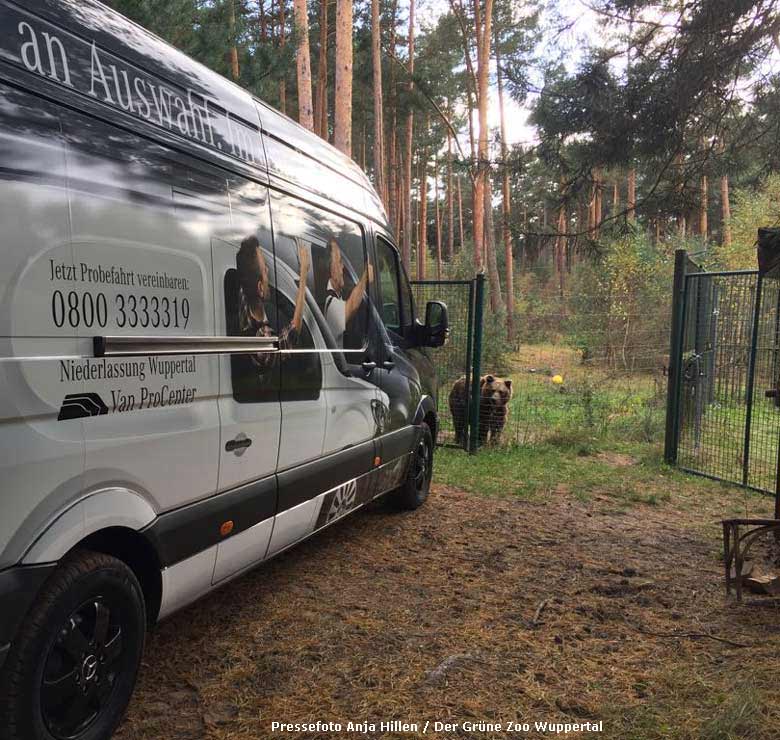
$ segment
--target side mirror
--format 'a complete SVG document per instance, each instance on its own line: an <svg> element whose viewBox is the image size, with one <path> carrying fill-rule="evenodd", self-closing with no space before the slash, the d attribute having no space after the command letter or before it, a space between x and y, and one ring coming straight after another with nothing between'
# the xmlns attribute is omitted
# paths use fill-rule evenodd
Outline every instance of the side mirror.
<svg viewBox="0 0 780 740"><path fill-rule="evenodd" d="M440 301L431 301L426 304L425 321L423 328L422 346L439 347L445 344L449 333L448 312L446 304Z"/></svg>

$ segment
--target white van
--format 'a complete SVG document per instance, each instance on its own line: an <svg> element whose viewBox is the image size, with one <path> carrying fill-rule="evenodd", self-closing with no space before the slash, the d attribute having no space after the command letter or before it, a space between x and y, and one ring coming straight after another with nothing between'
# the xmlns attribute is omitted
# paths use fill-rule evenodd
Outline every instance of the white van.
<svg viewBox="0 0 780 740"><path fill-rule="evenodd" d="M446 306L430 302L421 324L382 206L362 171L328 144L94 0L0 0L0 446L0 737L4 740L95 740L111 736L131 696L148 626L382 494L391 493L400 506L416 508L428 495L437 427L435 374L427 348L443 344L447 329Z"/></svg>

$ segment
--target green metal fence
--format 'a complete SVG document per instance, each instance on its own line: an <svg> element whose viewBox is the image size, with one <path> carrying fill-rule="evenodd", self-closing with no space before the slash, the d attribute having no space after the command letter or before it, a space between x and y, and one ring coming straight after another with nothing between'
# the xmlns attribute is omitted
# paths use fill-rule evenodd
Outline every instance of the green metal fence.
<svg viewBox="0 0 780 740"><path fill-rule="evenodd" d="M475 425L478 419L479 387L480 362L482 350L482 310L484 299L484 275L480 274L472 280L428 280L412 281L418 312L422 314L425 304L432 300L444 301L448 308L450 333L445 346L431 350L439 381L438 413L440 425L438 440L439 444L459 446L472 451L476 450L478 435ZM452 388L459 382L463 393L451 394Z"/></svg>
<svg viewBox="0 0 780 740"><path fill-rule="evenodd" d="M681 249L677 254L674 285L665 453L666 460L688 471L769 493L775 493L778 481L778 459L780 435L780 411L776 392L780 375L780 289L776 280L763 280L756 271L706 272L693 263Z"/></svg>

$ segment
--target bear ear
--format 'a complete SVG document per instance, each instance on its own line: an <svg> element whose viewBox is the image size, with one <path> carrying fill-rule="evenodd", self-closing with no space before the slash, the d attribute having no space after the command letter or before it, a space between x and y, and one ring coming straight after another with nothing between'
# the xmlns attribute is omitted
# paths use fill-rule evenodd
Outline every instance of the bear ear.
<svg viewBox="0 0 780 740"><path fill-rule="evenodd" d="M506 387L511 391L512 387L512 380L510 379L506 379L505 382Z"/></svg>
<svg viewBox="0 0 780 740"><path fill-rule="evenodd" d="M484 386L487 381L488 376L481 376L480 381L480 387L483 386Z"/></svg>
<svg viewBox="0 0 780 740"><path fill-rule="evenodd" d="M485 381L488 383L492 383L496 380L495 379L493 375L489 375L485 376Z"/></svg>

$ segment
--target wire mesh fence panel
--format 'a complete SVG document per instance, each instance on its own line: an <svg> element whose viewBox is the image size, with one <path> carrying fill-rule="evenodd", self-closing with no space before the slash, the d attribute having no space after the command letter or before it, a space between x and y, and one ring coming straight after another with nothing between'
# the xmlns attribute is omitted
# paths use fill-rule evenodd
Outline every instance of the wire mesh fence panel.
<svg viewBox="0 0 780 740"><path fill-rule="evenodd" d="M512 356L512 368L507 375L512 382L512 395L506 415L506 427L501 437L501 443L515 445L573 442L613 434L617 437L642 441L656 441L662 433L666 381L665 374L668 361L668 330L642 325L644 316L624 315L623 322L636 322L637 330L630 329L633 346L629 354L620 344L601 332L597 325L610 323L608 317L592 315L593 331L580 330L575 340L563 334L558 342L523 343ZM572 318L561 316L561 326L565 328Z"/></svg>
<svg viewBox="0 0 780 740"><path fill-rule="evenodd" d="M686 277L682 349L677 462L683 468L720 479L774 493L776 479L780 414L772 399L766 398L765 391L776 386L779 366L778 339L780 335L779 290L776 284L762 283L755 272L697 274Z"/></svg>
<svg viewBox="0 0 780 740"><path fill-rule="evenodd" d="M439 385L438 410L439 426L438 443L443 444L452 444L465 447L467 442L470 391L474 306L474 281L411 281L419 316L424 321L425 304L430 301L441 301L447 304L450 330L448 339L444 346L430 350L437 374Z"/></svg>
<svg viewBox="0 0 780 740"><path fill-rule="evenodd" d="M780 287L777 280L761 280L761 293L757 325L754 332L755 352L753 367L752 398L746 438L748 442L747 460L745 484L768 492L775 493L778 458L778 442L780 438L780 410L777 406L778 397L767 397L767 391L773 392L777 389L780 358L778 354L780 333Z"/></svg>

